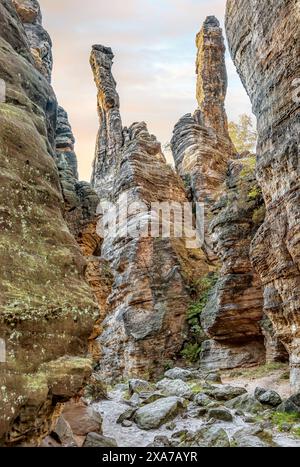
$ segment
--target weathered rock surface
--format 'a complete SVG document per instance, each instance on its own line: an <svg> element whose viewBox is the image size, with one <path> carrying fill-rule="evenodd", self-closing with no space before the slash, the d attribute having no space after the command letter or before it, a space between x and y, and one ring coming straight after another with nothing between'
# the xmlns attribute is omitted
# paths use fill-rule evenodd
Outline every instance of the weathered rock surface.
<svg viewBox="0 0 300 467"><path fill-rule="evenodd" d="M213 370L216 369L232 369L252 365L260 361L265 352L264 344L262 340L252 341L248 343L241 344L240 342L227 343L225 345L214 340L208 340L202 343L200 359L202 367Z"/></svg>
<svg viewBox="0 0 300 467"><path fill-rule="evenodd" d="M233 399L225 403L226 407L232 409L243 410L241 411L257 414L264 411L264 406L254 397L250 395L246 393Z"/></svg>
<svg viewBox="0 0 300 467"><path fill-rule="evenodd" d="M279 412L292 413L296 413L300 414L300 393L296 393L298 394L295 394L283 402L277 409Z"/></svg>
<svg viewBox="0 0 300 467"><path fill-rule="evenodd" d="M13 3L19 16L23 23L30 46L30 50L35 62L36 67L45 77L51 83L51 77L53 64L52 49L52 42L49 35L42 25L42 16L40 6L37 0L13 0Z"/></svg>
<svg viewBox="0 0 300 467"><path fill-rule="evenodd" d="M177 170L190 192L191 199L195 202L205 203L205 250L211 259L215 259L208 233L208 225L210 217L210 208L220 193L226 176L228 160L232 157L235 151L229 136L226 112L224 106L227 88L227 76L225 62L225 49L223 36L218 20L214 17L208 17L196 39L197 51L197 62L196 66L197 78L197 98L199 107L194 114L187 114L176 124L171 144L173 154Z"/></svg>
<svg viewBox="0 0 300 467"><path fill-rule="evenodd" d="M211 388L207 389L204 390L204 393L208 396L213 398L219 401L227 401L233 399L246 393L247 392L245 388L226 385L225 386L221 385L222 386L215 386Z"/></svg>
<svg viewBox="0 0 300 467"><path fill-rule="evenodd" d="M148 430L157 428L177 416L179 412L183 409L183 399L178 397L167 397L147 405L143 407L139 408L135 414L134 419L138 426L142 429Z"/></svg>
<svg viewBox="0 0 300 467"><path fill-rule="evenodd" d="M294 390L299 390L300 386L300 273L300 249L299 244L300 234L299 143L299 102L298 89L300 60L299 53L300 41L298 0L276 0L272 2L255 2L227 0L226 28L231 54L243 82L252 102L254 112L257 116L259 140L258 141L257 178L262 190L266 206L266 217L252 244L251 255L253 264L259 272L264 289L264 308L273 325L277 336L287 349L290 355L291 383Z"/></svg>
<svg viewBox="0 0 300 467"><path fill-rule="evenodd" d="M187 399L191 399L193 395L193 393L189 385L183 381L179 379L177 380L171 380L166 378L158 382L156 386L158 390L163 392L164 393L169 396L175 396L182 397Z"/></svg>
<svg viewBox="0 0 300 467"><path fill-rule="evenodd" d="M158 211L149 211L150 203L177 203L175 209L179 216L187 200L185 190L181 180L166 163L159 144L155 137L149 134L145 123L135 123L122 131L118 96L116 90L116 85L111 73L113 55L110 49L100 46L93 46L91 62L98 91L98 104L100 125L93 176L93 185L102 200L116 203L122 199L122 215L117 231L110 235L104 235L102 247L102 257L109 262L114 278L111 294L108 299L110 311L103 324L103 332L99 339L103 354L98 368L107 378L115 378L145 375L162 371L164 362L171 360L181 349L185 338L187 309L189 302L188 283L196 277L200 277L209 271L203 252L195 247L188 249L185 242L187 235L178 238L171 232L170 238L157 235L150 235L148 230L150 221L152 230L157 220ZM171 230L177 218L170 217ZM138 224L143 234L135 232Z"/></svg>
<svg viewBox="0 0 300 467"><path fill-rule="evenodd" d="M275 407L279 406L282 402L282 400L280 396L276 391L270 390L266 390L259 387L255 389L255 396L260 403Z"/></svg>
<svg viewBox="0 0 300 467"><path fill-rule="evenodd" d="M11 1L3 0L0 5L0 77L6 83L6 102L0 105L1 209L0 301L1 315L1 336L6 342L7 362L0 367L1 406L0 439L3 444L14 444L31 440L35 443L49 432L58 403L75 396L91 373L91 361L86 358L88 337L91 333L98 309L84 280L84 259L63 218L63 202L57 169L55 164L56 98L47 80L36 69L23 25Z"/></svg>
<svg viewBox="0 0 300 467"><path fill-rule="evenodd" d="M94 448L104 447L108 447L106 448L113 447L118 447L117 443L116 443L115 439L108 437L102 435L97 433L89 433L84 443L83 447L87 447L91 448L96 447Z"/></svg>
<svg viewBox="0 0 300 467"><path fill-rule="evenodd" d="M226 190L222 197L217 201L212 209L213 217L210 227L211 237L214 249L222 263L222 267L219 278L201 315L201 325L208 336L217 341L219 345L203 346L203 365L213 367L215 361L219 361L222 368L238 366L245 364L254 363L257 357L257 363L265 361L265 352L262 342L262 334L260 323L263 317L263 291L258 274L254 271L250 259L250 245L254 236L264 219L265 210L261 192L257 184L254 173L255 156L230 161L226 181ZM237 358L231 359L231 348L235 345Z"/></svg>

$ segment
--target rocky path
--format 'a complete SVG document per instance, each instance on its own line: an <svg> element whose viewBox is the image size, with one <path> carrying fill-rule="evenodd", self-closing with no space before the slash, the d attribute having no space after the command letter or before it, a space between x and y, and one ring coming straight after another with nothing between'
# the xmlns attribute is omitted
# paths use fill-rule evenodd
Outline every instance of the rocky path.
<svg viewBox="0 0 300 467"><path fill-rule="evenodd" d="M164 378L155 385L142 380L131 380L127 383L115 386L108 394L109 399L93 404L93 409L102 415L103 421L102 429L104 435L115 439L119 447L174 446L251 447L300 447L300 439L299 435L300 419L296 420L289 414L275 415L286 407L279 394L267 388L254 391L252 387L248 392L240 383L235 386L221 383L217 374L210 374L206 378L193 370L174 369L167 372ZM240 376L240 381L247 385L250 377ZM223 381L231 379L227 374ZM273 373L272 382L277 377Z"/></svg>

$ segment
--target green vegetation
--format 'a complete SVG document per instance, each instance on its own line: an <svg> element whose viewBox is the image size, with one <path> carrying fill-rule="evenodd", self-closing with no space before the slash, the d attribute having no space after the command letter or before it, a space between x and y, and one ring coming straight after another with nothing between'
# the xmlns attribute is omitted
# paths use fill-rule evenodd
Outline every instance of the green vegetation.
<svg viewBox="0 0 300 467"><path fill-rule="evenodd" d="M193 327L199 325L199 318L203 310L207 304L211 290L215 285L218 279L218 274L214 273L210 273L199 281L199 283L197 284L199 292L199 299L191 304L188 309L187 316L188 323Z"/></svg>
<svg viewBox="0 0 300 467"><path fill-rule="evenodd" d="M300 414L296 413L285 413L277 412L272 415L272 420L273 422L277 427L279 431L284 431L286 426L291 426L292 429L293 424L298 423L299 423L300 419ZM299 436L300 434L300 428L297 428L293 431L298 432L299 430Z"/></svg>
<svg viewBox="0 0 300 467"><path fill-rule="evenodd" d="M210 273L194 283L192 287L193 292L198 296L197 300L191 303L187 311L187 320L190 327L191 338L189 343L187 343L181 353L183 358L190 363L195 363L199 358L201 351L201 344L206 337L200 323L200 318L201 314L208 302L211 291L217 282L218 278L218 273Z"/></svg>
<svg viewBox="0 0 300 467"><path fill-rule="evenodd" d="M197 343L187 343L181 353L182 357L186 360L191 363L196 363L199 358L201 350L201 345L200 345Z"/></svg>
<svg viewBox="0 0 300 467"><path fill-rule="evenodd" d="M295 436L300 437L300 427L296 427L298 428L294 428L292 431L292 432Z"/></svg>
<svg viewBox="0 0 300 467"><path fill-rule="evenodd" d="M255 201L262 196L262 192L261 188L257 185L254 185L251 189L248 194L248 199L252 201Z"/></svg>
<svg viewBox="0 0 300 467"><path fill-rule="evenodd" d="M239 115L239 123L233 122L229 122L229 133L232 140L238 152L241 153L248 151L252 152L256 150L255 149L257 138L257 134L255 130L254 132L252 120L250 116L246 114Z"/></svg>
<svg viewBox="0 0 300 467"><path fill-rule="evenodd" d="M243 168L240 174L241 178L246 178L253 175L256 167L256 158L255 156L251 156L246 159L243 160Z"/></svg>
<svg viewBox="0 0 300 467"><path fill-rule="evenodd" d="M253 223L256 225L260 225L264 220L266 213L265 205L262 205L262 206L254 210L252 217Z"/></svg>

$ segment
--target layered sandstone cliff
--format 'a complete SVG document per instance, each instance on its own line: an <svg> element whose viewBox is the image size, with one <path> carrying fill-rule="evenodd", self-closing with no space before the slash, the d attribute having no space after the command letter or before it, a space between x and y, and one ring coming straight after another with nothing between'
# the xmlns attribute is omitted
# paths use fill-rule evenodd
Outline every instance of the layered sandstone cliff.
<svg viewBox="0 0 300 467"><path fill-rule="evenodd" d="M271 2L254 2L229 0L227 3L226 26L231 55L252 102L254 111L257 117L259 139L258 143L257 178L263 194L266 205L266 217L252 244L251 253L252 262L259 273L264 289L264 309L272 324L276 335L290 353L291 383L294 390L300 390L300 301L300 261L300 233L299 220L300 216L299 161L299 97L297 93L297 87L299 83L300 59L299 5L297 0L275 0Z"/></svg>
<svg viewBox="0 0 300 467"><path fill-rule="evenodd" d="M85 262L76 241L70 233L63 217L64 205L57 168L55 162L55 141L57 114L56 98L49 83L50 65L45 78L36 67L36 53L32 54L31 38L35 37L33 29L40 24L40 11L36 2L15 2L3 0L0 5L0 77L5 83L6 92L5 103L0 103L1 208L0 302L1 338L6 342L6 362L0 365L1 408L0 439L2 444L12 444L32 441L37 442L49 431L59 403L77 394L91 372L91 361L87 356L88 339L98 314L98 308L84 279ZM41 52L41 57L50 63L49 49L45 47L46 54ZM22 8L17 10L25 22L25 29L14 7L20 3Z"/></svg>
<svg viewBox="0 0 300 467"><path fill-rule="evenodd" d="M227 170L228 160L234 155L235 151L228 133L227 118L224 105L227 88L227 75L225 63L225 49L224 40L219 22L215 17L211 16L206 19L196 39L197 51L196 71L197 75L197 91L198 109L192 114L188 114L181 118L175 127L171 145L177 171L190 189L193 202L205 203L205 230L206 234L205 249L210 259L216 259L213 251L210 237L208 231L208 226L211 215L210 209L222 190Z"/></svg>
<svg viewBox="0 0 300 467"><path fill-rule="evenodd" d="M210 226L211 236L215 250L222 264L219 278L201 315L201 324L207 335L216 342L205 342L201 358L201 364L213 368L232 368L265 361L265 350L262 337L261 322L263 315L263 293L260 279L251 264L249 251L252 239L264 219L265 209L261 192L257 184L254 173L255 161L255 156L243 159L232 160L229 165L226 187L224 193L212 209L213 219Z"/></svg>
<svg viewBox="0 0 300 467"><path fill-rule="evenodd" d="M128 128L121 129L121 120L119 110L119 101L111 71L113 54L109 48L97 45L92 48L91 63L98 91L98 106L100 123L93 177L93 184L102 199L116 203L120 200L118 229L110 235L103 235L102 256L108 261L114 277L111 294L108 300L110 311L103 324L103 332L99 339L102 353L99 365L100 372L108 378L149 375L161 372L165 363L178 355L185 341L187 308L190 300L187 286L194 278L203 276L208 270L204 254L195 246L188 250L186 245L187 233L177 238L175 232L182 223L182 211L187 200L185 190L181 180L166 163L160 145L154 136L149 134L145 123L135 123ZM173 203L174 210L165 226L171 228L171 235L153 235L150 229L157 225L159 212L149 210L151 203Z"/></svg>

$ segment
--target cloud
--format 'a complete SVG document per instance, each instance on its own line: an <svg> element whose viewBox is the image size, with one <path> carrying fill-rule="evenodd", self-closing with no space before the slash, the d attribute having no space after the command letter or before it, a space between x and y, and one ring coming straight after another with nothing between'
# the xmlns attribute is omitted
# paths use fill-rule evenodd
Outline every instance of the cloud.
<svg viewBox="0 0 300 467"><path fill-rule="evenodd" d="M164 143L170 140L174 124L183 114L193 111L196 107L195 88L195 37L207 15L216 15L222 23L226 0L84 0L40 0L45 28L49 31L53 41L54 65L53 84L59 100L68 112L76 139L76 151L78 156L80 176L88 180L90 176L98 124L96 105L96 91L89 63L89 56L92 44L101 43L112 47L115 54L113 73L116 79L121 100L121 111L124 126L134 121L146 121L150 130ZM250 103L228 55L229 91L227 101L227 106L230 119L236 119L238 113L251 111Z"/></svg>

